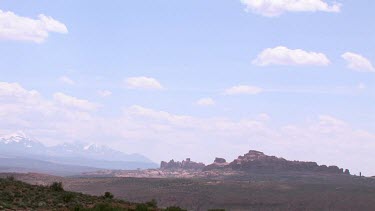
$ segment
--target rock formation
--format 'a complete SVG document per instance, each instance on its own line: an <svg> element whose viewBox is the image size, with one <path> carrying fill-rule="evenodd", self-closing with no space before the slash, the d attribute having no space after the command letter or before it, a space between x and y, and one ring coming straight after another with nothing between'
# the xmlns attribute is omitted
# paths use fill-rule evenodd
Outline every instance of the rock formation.
<svg viewBox="0 0 375 211"><path fill-rule="evenodd" d="M207 171L215 169L222 169L228 166L229 165L224 158L215 158L214 163L211 164L206 166L206 167L202 170Z"/></svg>
<svg viewBox="0 0 375 211"><path fill-rule="evenodd" d="M216 158L212 164L206 166L205 164L191 161L189 158L181 162L172 160L168 162L162 161L160 167L161 170L171 170L175 171L182 170L187 170L197 172L202 172L209 173L210 171L223 170L226 172L236 172L238 171L250 173L280 173L284 172L295 173L310 173L333 174L340 174L351 175L348 169L345 170L336 166L319 165L315 162L291 161L281 158L274 156L270 156L266 155L262 152L251 150L244 155L240 156L236 159L229 163L223 158Z"/></svg>
<svg viewBox="0 0 375 211"><path fill-rule="evenodd" d="M214 163L226 163L226 160L223 158L215 158Z"/></svg>
<svg viewBox="0 0 375 211"><path fill-rule="evenodd" d="M274 156L270 156L266 155L262 152L250 150L246 155L240 156L229 164L225 162L225 159L216 158L214 163L209 165L204 168L204 171L207 171L215 169L227 169L243 171L257 173L264 173L287 172L315 172L333 174L350 174L349 170L345 170L341 169L336 166L330 166L322 165L320 166L315 162L289 161L283 158L279 158Z"/></svg>
<svg viewBox="0 0 375 211"><path fill-rule="evenodd" d="M202 170L205 166L205 164L201 163L194 162L189 158L187 158L187 159L181 162L177 161L176 163L172 158L172 160L168 162L162 161L160 167L160 169L167 170Z"/></svg>

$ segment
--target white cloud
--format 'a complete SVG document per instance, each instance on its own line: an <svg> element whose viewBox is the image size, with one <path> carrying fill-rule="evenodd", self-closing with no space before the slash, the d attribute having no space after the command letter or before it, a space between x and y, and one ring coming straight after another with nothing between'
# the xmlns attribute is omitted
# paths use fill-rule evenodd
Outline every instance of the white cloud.
<svg viewBox="0 0 375 211"><path fill-rule="evenodd" d="M120 130L125 138L135 140L156 140L169 145L180 145L180 147L188 143L192 144L203 145L213 143L208 140L215 140L215 136L230 138L234 140L242 140L244 133L248 134L251 136L262 133L262 131L266 130L261 122L245 119L237 122L222 118L201 118L192 116L175 114L165 111L160 111L144 107L137 105L135 105L124 109L124 114L118 125L129 127L127 130ZM154 143L159 146L160 142L158 143ZM183 152L187 154L191 152Z"/></svg>
<svg viewBox="0 0 375 211"><path fill-rule="evenodd" d="M7 12L0 10L0 39L9 40L13 40L30 41L38 43L42 43L44 41L48 38L50 32L62 33L64 34L68 33L67 27L62 23L52 18L42 14L38 16L38 19L34 19L26 17L19 16L12 12Z"/></svg>
<svg viewBox="0 0 375 211"><path fill-rule="evenodd" d="M59 79L60 82L63 83L71 85L74 85L75 83L75 81L70 78L66 76L61 76Z"/></svg>
<svg viewBox="0 0 375 211"><path fill-rule="evenodd" d="M100 90L96 93L101 97L108 97L112 95L112 92L108 90Z"/></svg>
<svg viewBox="0 0 375 211"><path fill-rule="evenodd" d="M124 109L124 113L127 117L127 115L131 116L135 116L140 120L148 120L151 122L155 122L153 121L165 123L166 122L171 123L177 126L186 127L193 127L188 125L192 124L193 118L189 116L171 114L171 113L164 111L158 111L148 108L143 107L138 105L134 105L132 106Z"/></svg>
<svg viewBox="0 0 375 211"><path fill-rule="evenodd" d="M89 111L93 111L97 110L99 106L97 104L89 102L89 101L70 96L60 92L54 94L54 100L62 105L73 108L77 108L77 109Z"/></svg>
<svg viewBox="0 0 375 211"><path fill-rule="evenodd" d="M279 46L274 48L268 48L262 51L252 63L259 66L279 65L302 66L325 66L330 64L330 61L325 54L321 53L313 52L309 52L299 49L289 49L283 46Z"/></svg>
<svg viewBox="0 0 375 211"><path fill-rule="evenodd" d="M313 129L318 131L321 133L344 132L345 128L347 128L347 123L342 120L341 120L329 115L319 115L318 118L319 122L313 127L312 127Z"/></svg>
<svg viewBox="0 0 375 211"><path fill-rule="evenodd" d="M215 105L215 101L211 98L202 98L196 101L196 105L203 106L211 106Z"/></svg>
<svg viewBox="0 0 375 211"><path fill-rule="evenodd" d="M367 72L375 72L375 69L371 62L368 59L361 55L350 52L347 52L342 55L342 58L346 60L348 64L347 67L354 70L358 71Z"/></svg>
<svg viewBox="0 0 375 211"><path fill-rule="evenodd" d="M163 89L163 87L159 81L153 78L141 76L142 77L130 77L125 80L126 86L131 89L141 89L154 90L158 90Z"/></svg>
<svg viewBox="0 0 375 211"><path fill-rule="evenodd" d="M315 12L319 11L326 12L333 12L335 13L340 12L341 4L337 3L328 4L323 0L240 0L246 7L246 11L248 11L268 17L273 17L278 16L286 12Z"/></svg>
<svg viewBox="0 0 375 211"><path fill-rule="evenodd" d="M254 86L242 85L237 85L239 86L234 86L227 89L224 92L225 95L237 95L244 94L255 95L260 93L263 92L263 89L259 87Z"/></svg>

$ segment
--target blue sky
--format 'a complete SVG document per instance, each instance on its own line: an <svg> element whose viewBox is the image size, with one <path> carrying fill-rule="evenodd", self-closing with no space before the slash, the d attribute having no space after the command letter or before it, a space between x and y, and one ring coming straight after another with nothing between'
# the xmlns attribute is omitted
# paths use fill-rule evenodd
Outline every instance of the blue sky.
<svg viewBox="0 0 375 211"><path fill-rule="evenodd" d="M159 1L46 1L0 0L0 71L1 75L0 102L0 116L6 121L1 124L1 134L22 130L48 144L79 141L106 144L126 152L141 152L156 161L169 158L181 159L186 157L209 162L219 155L230 159L251 149L257 149L290 159L315 160L321 163L336 164L359 171L375 174L372 152L375 146L375 72L372 64L375 60L375 33L373 25L375 2L342 0L337 3L322 0L306 1L265 1L264 5L256 5L253 0ZM20 17L40 21L39 14L43 14L51 20L30 28Z"/></svg>

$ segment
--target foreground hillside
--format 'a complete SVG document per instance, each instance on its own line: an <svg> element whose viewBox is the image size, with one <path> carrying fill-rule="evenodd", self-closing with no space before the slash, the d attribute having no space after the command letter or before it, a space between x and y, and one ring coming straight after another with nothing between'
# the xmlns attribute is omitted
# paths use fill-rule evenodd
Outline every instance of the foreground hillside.
<svg viewBox="0 0 375 211"><path fill-rule="evenodd" d="M163 209L158 209L156 201L152 201L142 204L131 203L120 200L114 199L112 194L108 192L100 196L93 196L80 193L64 191L61 183L56 182L49 186L41 186L28 184L23 182L14 180L14 177L10 177L6 178L0 178L0 210L73 210L78 211L82 210L84 211L95 210L132 211L130 210L139 211L158 211ZM182 209L176 208L168 208L165 210L177 211Z"/></svg>
<svg viewBox="0 0 375 211"><path fill-rule="evenodd" d="M117 197L138 202L143 202L155 198L160 206L170 206L175 205L186 208L193 211L205 211L209 209L221 208L227 210L243 211L254 210L365 210L375 210L375 186L370 179L364 178L336 178L327 177L315 178L305 178L305 176L296 177L285 175L280 175L280 177L272 177L268 178L261 175L255 176L249 175L248 180L240 179L214 180L199 179L147 178L80 178L69 181L71 190L82 191L86 193L99 195L103 189L109 189Z"/></svg>

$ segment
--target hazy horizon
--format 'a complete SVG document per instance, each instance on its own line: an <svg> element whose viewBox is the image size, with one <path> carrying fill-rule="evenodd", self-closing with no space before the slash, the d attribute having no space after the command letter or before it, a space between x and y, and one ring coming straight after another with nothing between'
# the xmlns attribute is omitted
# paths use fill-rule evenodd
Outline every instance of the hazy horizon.
<svg viewBox="0 0 375 211"><path fill-rule="evenodd" d="M0 136L21 131L48 146L64 143L94 143L108 146L126 153L139 153L158 163L163 160L190 158L195 161L210 163L218 156L230 161L252 149L291 160L311 161L350 169L353 174L375 175L375 66L375 30L372 26L374 2L341 0L337 1L320 0L306 1L265 1L245 0L223 1L106 1L70 0L38 1L2 0L0 4L0 119Z"/></svg>

